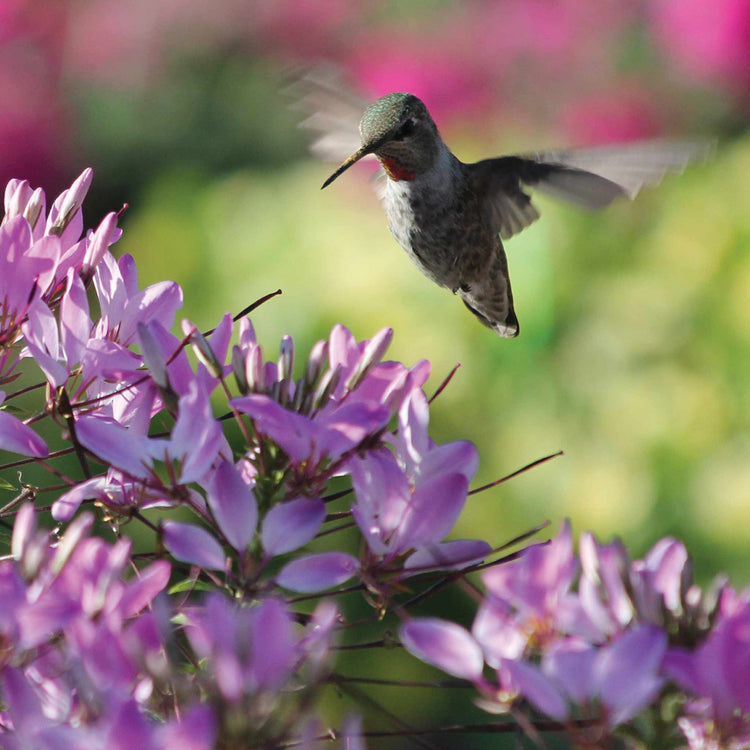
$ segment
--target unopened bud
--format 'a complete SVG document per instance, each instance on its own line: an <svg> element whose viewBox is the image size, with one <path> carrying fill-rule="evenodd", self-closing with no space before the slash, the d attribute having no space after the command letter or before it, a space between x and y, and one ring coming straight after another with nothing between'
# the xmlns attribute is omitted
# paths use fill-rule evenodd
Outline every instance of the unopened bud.
<svg viewBox="0 0 750 750"><path fill-rule="evenodd" d="M322 377L313 397L312 406L314 410L318 410L328 401L338 385L341 379L342 371L342 366L338 364L334 370L328 370Z"/></svg>
<svg viewBox="0 0 750 750"><path fill-rule="evenodd" d="M245 359L245 375L248 386L251 392L264 392L265 382L261 347L257 345L253 345L246 354Z"/></svg>
<svg viewBox="0 0 750 750"><path fill-rule="evenodd" d="M80 208L84 200L92 182L93 176L93 170L90 168L86 168L65 193L53 226L50 230L51 234L61 234L67 226L75 214Z"/></svg>
<svg viewBox="0 0 750 750"><path fill-rule="evenodd" d="M5 220L9 219L22 214L31 196L32 190L27 180L11 180L8 184L5 195Z"/></svg>
<svg viewBox="0 0 750 750"><path fill-rule="evenodd" d="M279 379L291 378L294 359L294 345L292 337L288 335L283 335L280 346L280 354L278 362L278 375Z"/></svg>
<svg viewBox="0 0 750 750"><path fill-rule="evenodd" d="M247 395L250 391L250 387L246 376L245 367L245 359L239 346L235 345L232 349L231 360L232 372L241 395Z"/></svg>
<svg viewBox="0 0 750 750"><path fill-rule="evenodd" d="M345 384L346 390L353 390L359 385L373 367L380 362L391 341L393 333L393 328L384 328L372 337L366 344L358 361L357 365Z"/></svg>
<svg viewBox="0 0 750 750"><path fill-rule="evenodd" d="M24 216L27 220L32 230L36 227L40 217L45 213L46 201L44 192L41 188L37 188L32 194L24 210Z"/></svg>
<svg viewBox="0 0 750 750"><path fill-rule="evenodd" d="M81 271L82 278L86 279L91 275L110 245L114 243L122 233L117 226L117 213L111 212L105 216L105 217L97 228L90 237L86 249Z"/></svg>
<svg viewBox="0 0 750 750"><path fill-rule="evenodd" d="M308 360L304 380L307 388L312 388L317 382L326 364L328 357L329 344L327 340L320 340L313 345Z"/></svg>
<svg viewBox="0 0 750 750"><path fill-rule="evenodd" d="M218 360L209 343L200 331L196 330L192 331L190 342L197 357L206 367L211 375L216 378L221 378L223 375L223 368L221 364Z"/></svg>

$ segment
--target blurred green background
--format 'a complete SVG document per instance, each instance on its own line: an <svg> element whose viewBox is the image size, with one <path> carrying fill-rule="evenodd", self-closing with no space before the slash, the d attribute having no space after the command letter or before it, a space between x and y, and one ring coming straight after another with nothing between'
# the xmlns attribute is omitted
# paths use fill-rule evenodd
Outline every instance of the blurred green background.
<svg viewBox="0 0 750 750"><path fill-rule="evenodd" d="M699 581L726 570L738 586L750 581L750 390L747 385L750 362L750 137L746 128L750 69L750 2L746 0L647 0L641 3L589 0L350 2L335 0L298 2L59 0L10 0L0 5L0 168L2 179L25 177L54 195L87 165L96 171L85 209L87 227L127 201L123 238L114 249L136 256L142 286L169 277L185 288L184 315L204 329L278 287L284 292L255 313L252 321L271 359L283 334L292 333L301 356L338 321L362 340L386 325L396 330L389 356L409 364L426 357L433 365L430 393L458 362L462 367L432 409L432 436L438 442L470 438L480 449L479 486L561 448L565 455L470 500L455 536L486 538L496 545L542 520L571 518L575 532L591 529L604 540L619 534L638 557L665 533L683 538L694 557ZM422 278L390 236L364 169L353 169L323 193L318 188L331 169L307 156L304 140L279 88L290 69L322 62L338 64L368 99L399 89L423 97L454 152L465 161L511 152L653 137L717 137L716 158L596 216L535 197L544 218L506 244L522 336L503 341L475 322L454 297Z"/></svg>

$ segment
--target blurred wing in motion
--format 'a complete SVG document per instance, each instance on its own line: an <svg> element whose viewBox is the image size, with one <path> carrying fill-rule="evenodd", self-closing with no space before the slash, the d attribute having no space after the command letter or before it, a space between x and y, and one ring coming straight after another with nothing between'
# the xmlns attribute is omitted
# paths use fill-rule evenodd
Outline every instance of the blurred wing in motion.
<svg viewBox="0 0 750 750"><path fill-rule="evenodd" d="M359 122L369 103L356 94L346 82L340 71L328 68L315 68L295 77L285 90L292 100L291 108L302 116L299 127L309 132L310 140L309 148L312 154L323 161L340 164L361 147ZM371 184L381 201L385 191L385 171L381 168L372 176ZM374 160L375 155L366 155L361 161Z"/></svg>
<svg viewBox="0 0 750 750"><path fill-rule="evenodd" d="M348 157L360 147L359 121L368 104L351 90L345 83L341 74L333 69L315 68L295 77L286 90L292 101L291 108L302 116L299 127L310 132L310 149L314 156L322 160L339 163Z"/></svg>
<svg viewBox="0 0 750 750"><path fill-rule="evenodd" d="M487 196L487 209L494 227L504 239L512 236L540 217L525 188L533 188L552 196L591 209L601 209L620 197L634 198L642 188L658 184L666 174L681 172L689 162L706 160L713 150L713 144L708 141L656 141L565 151L553 151L488 159L469 166L475 191Z"/></svg>

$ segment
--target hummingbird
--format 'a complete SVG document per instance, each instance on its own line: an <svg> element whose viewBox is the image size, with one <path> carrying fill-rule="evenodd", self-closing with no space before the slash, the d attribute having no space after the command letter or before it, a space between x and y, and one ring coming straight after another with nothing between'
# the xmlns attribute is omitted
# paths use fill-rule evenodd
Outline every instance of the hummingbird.
<svg viewBox="0 0 750 750"><path fill-rule="evenodd" d="M528 190L534 189L589 209L601 209L620 197L634 198L641 188L658 183L666 173L681 171L688 162L708 156L709 143L694 141L647 141L621 145L504 156L464 164L446 146L425 104L415 95L401 91L387 94L365 108L358 123L359 136L350 134L350 111L356 100L339 86L314 79L306 80L307 92L303 108L312 113L302 126L318 131L319 137L312 150L327 157L338 152L342 142L356 142L353 151L322 185L324 189L360 159L372 154L379 160L384 178L378 189L392 235L425 277L456 294L479 321L502 337L516 337L519 331L503 242L540 218Z"/></svg>

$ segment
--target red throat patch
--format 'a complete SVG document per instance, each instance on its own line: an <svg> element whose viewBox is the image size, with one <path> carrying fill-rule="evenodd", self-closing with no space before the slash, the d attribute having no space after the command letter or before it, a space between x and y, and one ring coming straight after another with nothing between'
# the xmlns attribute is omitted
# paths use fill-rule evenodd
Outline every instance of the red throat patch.
<svg viewBox="0 0 750 750"><path fill-rule="evenodd" d="M410 181L414 179L415 173L404 168L398 164L395 160L387 158L380 158L380 161L386 173L391 180L396 181Z"/></svg>

